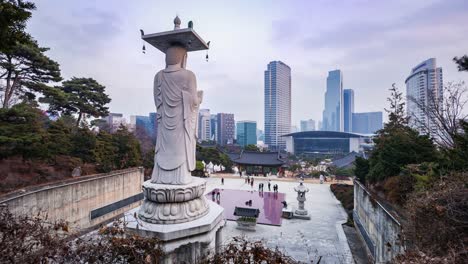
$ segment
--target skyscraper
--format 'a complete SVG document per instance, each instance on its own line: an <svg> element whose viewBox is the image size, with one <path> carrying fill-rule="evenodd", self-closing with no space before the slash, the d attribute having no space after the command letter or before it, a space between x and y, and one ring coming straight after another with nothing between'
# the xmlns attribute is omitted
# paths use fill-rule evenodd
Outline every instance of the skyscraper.
<svg viewBox="0 0 468 264"><path fill-rule="evenodd" d="M315 129L315 121L313 119L310 119L306 120L301 120L300 123L300 130L301 132L306 131L314 131Z"/></svg>
<svg viewBox="0 0 468 264"><path fill-rule="evenodd" d="M200 142L203 141L207 141L211 139L211 119L210 110L208 109L200 109L199 111L198 124L198 139Z"/></svg>
<svg viewBox="0 0 468 264"><path fill-rule="evenodd" d="M280 136L290 133L291 125L291 67L280 61L272 61L267 65L267 69L264 73L264 108L265 144L272 150L282 150L286 148L286 139Z"/></svg>
<svg viewBox="0 0 468 264"><path fill-rule="evenodd" d="M353 128L352 132L356 133L365 134L373 134L377 131L383 128L383 113L381 112L366 112L364 113L354 113L352 119L353 124Z"/></svg>
<svg viewBox="0 0 468 264"><path fill-rule="evenodd" d="M233 144L234 142L235 124L234 118L234 114L224 113L218 113L217 116L217 143L222 146L229 144Z"/></svg>
<svg viewBox="0 0 468 264"><path fill-rule="evenodd" d="M340 70L329 71L327 79L327 89L325 95L325 108L323 112L322 125L322 130L327 131L341 131L342 133L344 127L343 120L343 78L342 74Z"/></svg>
<svg viewBox="0 0 468 264"><path fill-rule="evenodd" d="M240 146L244 147L251 144L256 145L257 143L257 134L256 136L257 129L257 125L255 121L239 121L236 128L237 142Z"/></svg>
<svg viewBox="0 0 468 264"><path fill-rule="evenodd" d="M351 89L344 89L343 96L343 100L344 100L343 104L344 108L344 131L347 132L351 132L353 131L352 126L352 118L354 111L354 91Z"/></svg>
<svg viewBox="0 0 468 264"><path fill-rule="evenodd" d="M442 108L443 94L443 80L442 69L441 67L437 67L435 58L431 58L422 62L412 69L409 77L405 81L406 85L407 105L407 115L409 118L409 125L413 128L417 129L420 133L434 133L437 128L431 122L430 117L417 105L428 107L432 107L437 106Z"/></svg>

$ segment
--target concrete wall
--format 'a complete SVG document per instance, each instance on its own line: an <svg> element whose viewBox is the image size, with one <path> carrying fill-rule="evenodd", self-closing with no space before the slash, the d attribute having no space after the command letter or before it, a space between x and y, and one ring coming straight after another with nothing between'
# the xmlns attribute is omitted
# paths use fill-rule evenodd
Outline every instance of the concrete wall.
<svg viewBox="0 0 468 264"><path fill-rule="evenodd" d="M375 199L372 195L362 184L357 181L354 181L354 209L353 216L356 228L361 237L367 246L368 252L373 258L375 263L385 263L390 262L396 256L404 252L404 248L400 234L402 229L401 224L396 216L392 215L380 202Z"/></svg>
<svg viewBox="0 0 468 264"><path fill-rule="evenodd" d="M62 182L38 187L11 195L7 198L0 198L0 204L6 204L11 212L15 214L19 214L36 215L40 212L42 216L47 215L47 219L51 221L61 219L68 221L72 227L85 228L97 225L107 220L139 205L142 198L142 186L144 179L143 168L132 168L124 170L110 172L110 173L79 177Z"/></svg>

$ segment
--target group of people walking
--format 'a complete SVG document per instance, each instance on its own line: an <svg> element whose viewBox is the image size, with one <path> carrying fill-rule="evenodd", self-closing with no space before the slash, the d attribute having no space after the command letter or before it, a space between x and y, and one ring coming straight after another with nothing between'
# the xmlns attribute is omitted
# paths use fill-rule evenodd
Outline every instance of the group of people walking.
<svg viewBox="0 0 468 264"><path fill-rule="evenodd" d="M250 184L253 189L254 182L254 178L250 178L249 175L246 179L245 177L245 183Z"/></svg>
<svg viewBox="0 0 468 264"><path fill-rule="evenodd" d="M271 192L271 188L273 188L273 192L278 192L278 185L276 184L272 185L271 182L271 180L268 180L267 186L269 191ZM245 183L249 185L253 188L254 184L254 178L252 177L247 176L245 179ZM259 192L263 192L264 190L264 183L259 183ZM221 185L224 185L224 178L221 178Z"/></svg>

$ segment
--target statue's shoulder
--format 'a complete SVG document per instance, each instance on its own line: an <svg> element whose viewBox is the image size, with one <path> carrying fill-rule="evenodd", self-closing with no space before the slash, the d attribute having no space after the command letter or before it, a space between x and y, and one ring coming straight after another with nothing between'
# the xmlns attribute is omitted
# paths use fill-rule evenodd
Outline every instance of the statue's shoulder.
<svg viewBox="0 0 468 264"><path fill-rule="evenodd" d="M188 70L184 69L186 70L184 70L186 75L190 78L195 78L195 75L192 71Z"/></svg>
<svg viewBox="0 0 468 264"><path fill-rule="evenodd" d="M156 73L155 78L159 78L163 73L165 71L161 70Z"/></svg>

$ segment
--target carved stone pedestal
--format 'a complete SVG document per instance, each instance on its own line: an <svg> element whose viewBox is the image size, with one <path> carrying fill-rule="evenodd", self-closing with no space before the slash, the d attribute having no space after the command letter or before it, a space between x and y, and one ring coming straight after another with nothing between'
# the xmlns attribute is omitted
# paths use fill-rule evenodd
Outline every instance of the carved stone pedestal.
<svg viewBox="0 0 468 264"><path fill-rule="evenodd" d="M207 214L197 219L188 222L172 224L155 224L146 222L133 216L140 210L137 208L130 211L126 214L125 219L127 222L126 231L145 237L158 237L162 242L162 249L166 255L161 262L165 264L176 263L196 263L198 258L216 252L220 249L222 242L222 229L225 224L224 213L224 209L215 203L207 201L207 205L210 209Z"/></svg>
<svg viewBox="0 0 468 264"><path fill-rule="evenodd" d="M203 195L206 188L206 181L200 178L193 177L193 179L191 183L184 185L155 184L147 180L143 185L144 201L138 213L138 217L143 221L156 224L171 224L187 222L202 217L208 213L209 209L205 198Z"/></svg>
<svg viewBox="0 0 468 264"><path fill-rule="evenodd" d="M155 184L148 181L143 184L143 191L145 199L141 207L133 209L126 214L125 218L127 231L145 237L154 237L159 238L162 242L162 248L166 255L161 263L195 263L198 258L214 252L219 249L222 242L222 228L225 224L224 213L224 209L215 203L206 200L204 196L206 185L206 181L200 178L193 177L193 181L189 184L183 185L175 185Z"/></svg>

